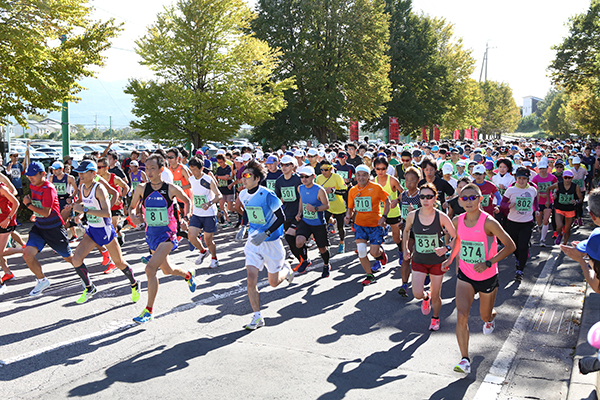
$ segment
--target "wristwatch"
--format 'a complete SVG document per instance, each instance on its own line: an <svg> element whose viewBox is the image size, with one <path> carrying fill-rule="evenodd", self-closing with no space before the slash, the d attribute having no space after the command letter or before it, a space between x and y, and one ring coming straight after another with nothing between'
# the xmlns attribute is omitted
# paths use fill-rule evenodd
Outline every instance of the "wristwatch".
<svg viewBox="0 0 600 400"><path fill-rule="evenodd" d="M449 245L447 245L445 246L448 251L451 251L452 249L453 248Z"/></svg>
<svg viewBox="0 0 600 400"><path fill-rule="evenodd" d="M493 265L492 264L490 260L486 260L488 261L485 261L485 264L487 268L489 268Z"/></svg>
<svg viewBox="0 0 600 400"><path fill-rule="evenodd" d="M84 213L86 213L90 210L86 207L84 207L83 210Z"/></svg>

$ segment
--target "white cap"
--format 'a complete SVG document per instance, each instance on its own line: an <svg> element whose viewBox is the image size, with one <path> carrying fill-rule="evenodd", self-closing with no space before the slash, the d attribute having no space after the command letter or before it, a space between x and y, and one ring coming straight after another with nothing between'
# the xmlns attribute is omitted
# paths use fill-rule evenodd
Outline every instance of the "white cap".
<svg viewBox="0 0 600 400"><path fill-rule="evenodd" d="M131 160L129 165L132 166L139 166L139 165L138 161L134 160Z"/></svg>
<svg viewBox="0 0 600 400"><path fill-rule="evenodd" d="M451 174L454 172L454 168L451 163L445 163L442 168L443 175L444 174Z"/></svg>
<svg viewBox="0 0 600 400"><path fill-rule="evenodd" d="M529 161L524 161L523 164L523 166L527 167L532 166L532 163Z"/></svg>
<svg viewBox="0 0 600 400"><path fill-rule="evenodd" d="M294 152L294 157L304 157L305 154L304 151L299 149Z"/></svg>
<svg viewBox="0 0 600 400"><path fill-rule="evenodd" d="M225 155L226 153L224 149L219 149L216 154L217 155Z"/></svg>
<svg viewBox="0 0 600 400"><path fill-rule="evenodd" d="M276 151L278 152L277 153L280 157L284 154L282 150L280 149Z"/></svg>
<svg viewBox="0 0 600 400"><path fill-rule="evenodd" d="M234 161L236 162L240 162L240 163L244 161L242 157L239 156L235 158Z"/></svg>
<svg viewBox="0 0 600 400"><path fill-rule="evenodd" d="M310 176L315 174L315 171L313 167L309 165L308 165L300 168L297 172L301 175L305 175Z"/></svg>
<svg viewBox="0 0 600 400"><path fill-rule="evenodd" d="M457 167L465 167L466 165L465 161L463 160L459 160L456 164Z"/></svg>
<svg viewBox="0 0 600 400"><path fill-rule="evenodd" d="M319 152L318 150L318 155L321 157L325 157L326 155L325 151L321 150Z"/></svg>
<svg viewBox="0 0 600 400"><path fill-rule="evenodd" d="M52 164L51 169L57 169L64 168L64 164L63 163L59 161L56 161Z"/></svg>
<svg viewBox="0 0 600 400"><path fill-rule="evenodd" d="M261 150L257 150L256 153L256 157L258 158L262 158L264 156L264 152Z"/></svg>
<svg viewBox="0 0 600 400"><path fill-rule="evenodd" d="M548 159L545 157L543 157L538 164L538 168L547 168L548 166Z"/></svg>
<svg viewBox="0 0 600 400"><path fill-rule="evenodd" d="M336 156L334 152L329 152L331 153L326 153L326 157L330 162L334 160Z"/></svg>
<svg viewBox="0 0 600 400"><path fill-rule="evenodd" d="M244 161L248 161L252 159L252 155L249 153L244 153L242 157L243 162Z"/></svg>
<svg viewBox="0 0 600 400"><path fill-rule="evenodd" d="M312 156L317 155L318 153L318 151L316 149L312 148L310 148L307 153L307 155Z"/></svg>
<svg viewBox="0 0 600 400"><path fill-rule="evenodd" d="M473 169L473 174L479 173L481 174L485 174L486 172L485 166L480 164L476 165L475 165Z"/></svg>
<svg viewBox="0 0 600 400"><path fill-rule="evenodd" d="M297 161L295 158L288 155L284 155L280 160L280 163L282 164L286 164L293 163L296 167L297 165Z"/></svg>
<svg viewBox="0 0 600 400"><path fill-rule="evenodd" d="M355 168L356 173L361 172L365 172L369 174L370 174L371 171L370 171L369 167L363 164L360 165Z"/></svg>
<svg viewBox="0 0 600 400"><path fill-rule="evenodd" d="M576 156L577 157L573 157L572 162L574 164L580 164L581 162L581 161L580 157Z"/></svg>
<svg viewBox="0 0 600 400"><path fill-rule="evenodd" d="M370 159L373 159L373 154L370 152L366 152L364 155L364 157L366 157Z"/></svg>

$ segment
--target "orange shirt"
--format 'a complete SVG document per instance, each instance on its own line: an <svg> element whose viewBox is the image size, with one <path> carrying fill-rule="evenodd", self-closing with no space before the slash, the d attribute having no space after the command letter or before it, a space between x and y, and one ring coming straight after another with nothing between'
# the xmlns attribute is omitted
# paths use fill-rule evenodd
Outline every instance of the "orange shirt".
<svg viewBox="0 0 600 400"><path fill-rule="evenodd" d="M352 187L349 192L348 199L348 207L356 210L355 220L355 224L365 227L377 227L382 214L381 213L380 202L384 202L389 196L382 186L377 183L370 181L364 188L360 188L357 186Z"/></svg>

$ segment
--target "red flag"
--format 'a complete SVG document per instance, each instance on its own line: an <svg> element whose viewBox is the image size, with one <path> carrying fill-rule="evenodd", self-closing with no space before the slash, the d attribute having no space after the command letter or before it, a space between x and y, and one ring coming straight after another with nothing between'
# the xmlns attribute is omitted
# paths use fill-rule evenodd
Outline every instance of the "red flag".
<svg viewBox="0 0 600 400"><path fill-rule="evenodd" d="M351 121L350 124L350 140L356 142L359 140L359 125L358 121Z"/></svg>
<svg viewBox="0 0 600 400"><path fill-rule="evenodd" d="M390 140L395 140L397 143L399 140L399 127L398 118L396 117L390 117L389 120L389 124Z"/></svg>
<svg viewBox="0 0 600 400"><path fill-rule="evenodd" d="M478 130L479 129L475 128L473 130L473 139L476 141L478 141Z"/></svg>
<svg viewBox="0 0 600 400"><path fill-rule="evenodd" d="M428 127L422 127L422 140L424 141L428 141L427 133L427 129L426 128Z"/></svg>
<svg viewBox="0 0 600 400"><path fill-rule="evenodd" d="M435 125L434 130L434 140L439 141L440 139L440 130L438 125Z"/></svg>
<svg viewBox="0 0 600 400"><path fill-rule="evenodd" d="M471 134L471 129L469 128L470 129L465 129L465 137L463 138L468 139L472 139Z"/></svg>
<svg viewBox="0 0 600 400"><path fill-rule="evenodd" d="M459 140L460 133L458 129L457 128L454 132L454 140Z"/></svg>

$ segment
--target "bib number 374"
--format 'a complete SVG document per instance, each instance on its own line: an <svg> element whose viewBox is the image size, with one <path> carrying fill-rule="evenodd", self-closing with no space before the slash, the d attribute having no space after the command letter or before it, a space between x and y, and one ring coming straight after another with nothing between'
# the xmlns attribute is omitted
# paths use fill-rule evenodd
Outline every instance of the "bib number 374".
<svg viewBox="0 0 600 400"><path fill-rule="evenodd" d="M468 241L461 241L461 259L466 263L474 265L485 261L485 249L484 244L480 242Z"/></svg>

